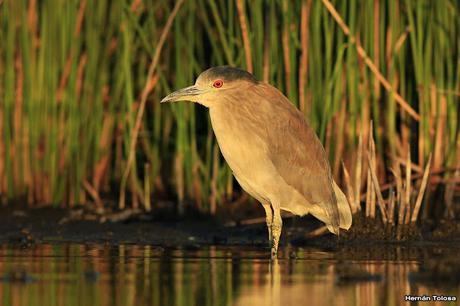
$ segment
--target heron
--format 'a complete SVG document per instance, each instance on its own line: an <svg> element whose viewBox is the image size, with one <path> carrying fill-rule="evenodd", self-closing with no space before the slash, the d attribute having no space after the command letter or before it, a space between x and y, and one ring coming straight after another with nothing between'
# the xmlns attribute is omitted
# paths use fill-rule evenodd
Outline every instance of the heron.
<svg viewBox="0 0 460 306"><path fill-rule="evenodd" d="M348 230L352 223L352 214L346 197L333 179L330 166L323 146L315 132L308 124L302 112L297 109L282 92L270 84L260 81L252 74L242 69L228 66L220 66L207 69L198 76L194 85L175 91L163 98L161 102L189 101L200 104L208 108L212 127L222 154L237 181L245 191L261 203L265 211L272 259L276 257L282 228L281 210L300 216L310 214L324 223L331 233L338 235L340 229Z"/></svg>

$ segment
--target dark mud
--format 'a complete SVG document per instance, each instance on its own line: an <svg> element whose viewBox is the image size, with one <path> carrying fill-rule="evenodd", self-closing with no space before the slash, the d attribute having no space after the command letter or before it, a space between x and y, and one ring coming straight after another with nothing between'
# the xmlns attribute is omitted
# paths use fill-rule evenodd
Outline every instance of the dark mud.
<svg viewBox="0 0 460 306"><path fill-rule="evenodd" d="M171 217L175 214L164 212L149 214L136 211L130 212L100 213L82 208L77 208L70 210L54 208L24 209L6 207L0 209L0 244L12 244L26 247L34 244L67 242L76 243L129 244L144 244L168 247L182 247L197 248L203 245L253 245L268 246L267 231L263 217L256 219L255 224L244 224L237 222L228 223L235 219L229 213L226 218L215 218L194 214L189 214L183 218ZM453 220L406 226L383 226L381 221L355 216L353 226L349 231L345 231L338 237L327 233L312 237L309 233L322 225L313 218L308 216L303 218L295 217L285 217L281 242L281 246L314 246L334 249L341 246L402 244L400 245L434 245L439 244L460 245L460 222Z"/></svg>

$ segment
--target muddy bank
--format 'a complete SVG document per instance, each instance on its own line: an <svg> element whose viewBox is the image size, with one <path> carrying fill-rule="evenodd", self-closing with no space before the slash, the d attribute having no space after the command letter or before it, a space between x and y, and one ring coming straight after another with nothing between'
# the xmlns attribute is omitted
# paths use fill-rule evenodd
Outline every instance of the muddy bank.
<svg viewBox="0 0 460 306"><path fill-rule="evenodd" d="M234 222L235 218L229 213L224 217L214 218L191 213L180 219L165 211L149 214L136 211L101 213L81 208L76 208L71 210L54 208L24 209L7 207L0 209L0 244L17 244L25 247L39 243L56 243L63 242L117 244L145 244L169 247L182 246L194 248L203 245L254 245L267 246L267 231L262 214L252 222ZM303 218L297 217L285 217L281 245L330 247L334 248L339 245L380 244L394 243L401 244L418 245L443 243L460 245L460 224L456 220L435 222L426 222L420 226L392 227L383 227L379 220L371 220L356 216L351 230L343 233L338 237L328 234L311 235L317 228L321 227L321 223L308 216Z"/></svg>

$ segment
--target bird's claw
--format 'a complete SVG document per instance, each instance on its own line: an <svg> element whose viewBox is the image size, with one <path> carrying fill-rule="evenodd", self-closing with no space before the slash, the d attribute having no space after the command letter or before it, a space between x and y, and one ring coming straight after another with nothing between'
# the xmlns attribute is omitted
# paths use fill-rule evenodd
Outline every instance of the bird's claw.
<svg viewBox="0 0 460 306"><path fill-rule="evenodd" d="M271 250L271 259L276 259L277 257L277 251L275 247L272 247Z"/></svg>

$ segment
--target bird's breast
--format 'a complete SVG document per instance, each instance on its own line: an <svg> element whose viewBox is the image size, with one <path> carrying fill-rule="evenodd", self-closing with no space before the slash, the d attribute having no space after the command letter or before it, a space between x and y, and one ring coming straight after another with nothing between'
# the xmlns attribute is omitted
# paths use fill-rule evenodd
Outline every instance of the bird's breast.
<svg viewBox="0 0 460 306"><path fill-rule="evenodd" d="M273 170L268 155L267 144L264 140L263 131L257 130L251 118L243 114L237 112L230 112L220 109L210 108L211 123L221 151L223 156L240 184L246 191L259 200L263 199L264 188L265 182L269 180Z"/></svg>
<svg viewBox="0 0 460 306"><path fill-rule="evenodd" d="M210 114L212 126L220 148L223 155L229 165L235 173L239 173L249 167L254 159L263 157L266 145L258 134L254 130L246 119L234 113L223 113L218 110L211 109Z"/></svg>

